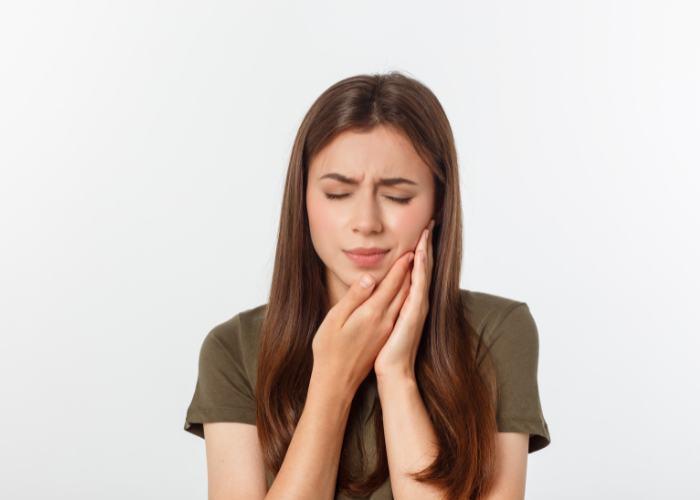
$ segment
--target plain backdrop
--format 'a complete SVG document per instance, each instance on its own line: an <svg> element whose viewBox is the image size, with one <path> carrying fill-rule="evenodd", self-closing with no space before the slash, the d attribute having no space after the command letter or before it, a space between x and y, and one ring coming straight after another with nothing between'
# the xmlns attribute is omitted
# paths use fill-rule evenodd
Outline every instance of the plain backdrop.
<svg viewBox="0 0 700 500"><path fill-rule="evenodd" d="M304 113L323 90L339 80L359 73L401 70L423 81L440 99L452 124L459 153L465 229L461 287L527 302L540 333L539 383L542 407L552 435L551 446L528 457L528 499L700 498L698 416L699 349L700 161L700 3L691 1L292 2L136 1L4 2L0 8L0 397L2 427L0 497L8 499L206 499L205 441L182 430L195 385L199 350L205 335L220 322L267 301L284 181L292 142Z"/></svg>

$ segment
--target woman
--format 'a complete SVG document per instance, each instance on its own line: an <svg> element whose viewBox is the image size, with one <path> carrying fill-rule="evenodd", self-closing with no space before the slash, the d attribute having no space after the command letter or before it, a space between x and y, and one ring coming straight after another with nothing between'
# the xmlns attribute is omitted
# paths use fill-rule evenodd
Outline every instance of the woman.
<svg viewBox="0 0 700 500"><path fill-rule="evenodd" d="M549 445L550 438L540 405L537 384L538 339L536 325L525 303L459 288L462 234L458 165L451 127L439 101L425 85L399 73L351 77L333 85L315 101L302 123L293 146L285 188L269 303L242 312L210 331L202 346L198 381L184 429L205 438L210 499L323 499L368 497L372 499L515 499L524 497L527 454Z"/></svg>

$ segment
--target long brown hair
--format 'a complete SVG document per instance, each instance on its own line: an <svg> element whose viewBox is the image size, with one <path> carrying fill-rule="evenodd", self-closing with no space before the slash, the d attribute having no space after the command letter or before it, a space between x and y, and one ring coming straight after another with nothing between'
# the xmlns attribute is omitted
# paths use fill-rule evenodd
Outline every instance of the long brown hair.
<svg viewBox="0 0 700 500"><path fill-rule="evenodd" d="M420 393L438 437L439 452L434 462L424 470L413 475L415 480L438 486L451 500L483 497L491 487L496 454L495 384L487 353L470 320L469 312L461 300L459 284L462 258L462 219L457 154L449 121L436 96L421 82L397 72L387 74L361 75L345 79L328 88L311 106L299 128L292 150L284 192L270 295L262 328L256 387L256 414L257 430L266 466L273 475L277 475L304 407L313 365L312 340L325 316L328 296L325 280L325 266L315 251L311 239L305 198L309 162L341 132L350 129L369 130L378 125L391 127L407 136L434 175L436 189L435 226L433 234L434 266L429 295L430 307L425 323L415 365L415 373ZM375 399L374 420L377 457L373 469L358 477L350 468L349 447L358 441L364 449L359 412L361 396L359 389L353 401L343 443L336 488L348 497L366 497L388 478L389 471L380 402Z"/></svg>

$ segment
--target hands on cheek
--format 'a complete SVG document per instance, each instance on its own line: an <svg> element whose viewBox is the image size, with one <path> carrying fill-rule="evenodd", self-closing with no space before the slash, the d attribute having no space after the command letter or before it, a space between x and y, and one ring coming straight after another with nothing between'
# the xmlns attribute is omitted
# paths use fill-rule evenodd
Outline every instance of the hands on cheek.
<svg viewBox="0 0 700 500"><path fill-rule="evenodd" d="M406 271L403 282L396 296L396 300L403 300L403 304L393 329L386 342L379 352L375 360L374 367L378 378L389 377L408 377L415 378L414 367L417 352L425 320L429 310L429 291L432 277L433 261L432 232L435 223L432 219L427 228L422 232L415 249L415 257L410 268Z"/></svg>

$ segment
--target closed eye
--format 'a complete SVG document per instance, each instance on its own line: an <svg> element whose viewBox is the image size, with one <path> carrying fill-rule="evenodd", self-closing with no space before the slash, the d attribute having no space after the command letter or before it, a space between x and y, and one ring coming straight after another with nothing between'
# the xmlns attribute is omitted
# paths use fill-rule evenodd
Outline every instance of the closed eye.
<svg viewBox="0 0 700 500"><path fill-rule="evenodd" d="M408 204L411 200L413 198L399 198L391 197L387 196L387 198L398 203L403 204Z"/></svg>
<svg viewBox="0 0 700 500"><path fill-rule="evenodd" d="M345 197L349 195L349 194L338 195L326 193L325 194L328 199L340 199Z"/></svg>
<svg viewBox="0 0 700 500"><path fill-rule="evenodd" d="M397 198L393 197L387 196L385 197L395 202L402 204L408 204L411 200L413 198ZM330 199L341 199L346 197L350 195L348 194L336 195L337 194L324 193L327 198Z"/></svg>

